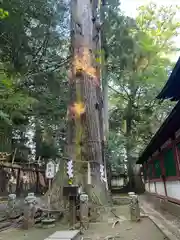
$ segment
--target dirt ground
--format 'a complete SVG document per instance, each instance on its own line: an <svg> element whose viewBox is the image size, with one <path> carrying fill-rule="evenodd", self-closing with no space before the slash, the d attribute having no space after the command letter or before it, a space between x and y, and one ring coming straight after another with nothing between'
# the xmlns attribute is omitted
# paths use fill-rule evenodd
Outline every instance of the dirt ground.
<svg viewBox="0 0 180 240"><path fill-rule="evenodd" d="M91 240L102 239L106 239L109 237L117 237L114 239L129 240L163 240L167 238L163 235L160 231L148 218L142 218L141 222L136 223L132 223L129 219L129 208L127 204L123 206L118 206L115 211L117 216L119 216L119 222L112 228L113 223L116 219L114 215L109 213L103 214L103 217L100 222L91 223L89 228L82 237L84 240L93 239ZM48 229L36 228L31 229L28 231L11 229L0 233L0 239L5 240L31 240L35 239L39 240L43 240L49 236L56 231L64 230L67 229L67 226L62 224L57 224L55 228Z"/></svg>

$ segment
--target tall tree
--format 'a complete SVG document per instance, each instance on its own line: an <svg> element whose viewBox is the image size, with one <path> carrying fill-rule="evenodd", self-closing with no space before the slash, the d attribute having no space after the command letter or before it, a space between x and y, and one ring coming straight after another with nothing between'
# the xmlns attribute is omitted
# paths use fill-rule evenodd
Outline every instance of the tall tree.
<svg viewBox="0 0 180 240"><path fill-rule="evenodd" d="M12 122L12 128L18 140L23 130L26 132L26 128L31 128L31 131L35 132L34 128L34 124L39 124L40 131L43 136L46 135L46 148L47 146L47 141L50 146L52 142L47 140L53 138L56 145L54 149L57 153L57 147L62 139L57 133L64 129L66 113L66 99L67 87L65 70L66 70L69 39L68 32L65 27L68 23L68 14L65 4L59 2L54 0L50 1L33 1L29 2L21 0L17 1L8 0L2 2L2 8L8 12L8 17L2 19L0 23L2 33L0 37L0 47L1 51L0 55L3 68L3 73L4 85L8 86L8 91L5 96L1 98L2 119L3 118ZM42 142L35 142L36 145L44 145L44 137L39 137ZM42 156L45 148L41 147L41 151L36 154Z"/></svg>
<svg viewBox="0 0 180 240"><path fill-rule="evenodd" d="M101 110L102 106L100 101L101 96L100 83L100 72L99 67L96 61L96 53L99 47L100 34L98 24L98 14L100 7L97 0L92 1L92 6L90 0L86 0L82 2L80 1L72 1L72 39L73 55L72 76L70 80L71 96L69 122L71 133L69 137L69 145L72 151L70 156L75 162L76 169L77 169L78 161L89 162L90 164L92 176L92 186L86 187L86 181L84 186L88 192L92 200L101 203L106 201L105 191L106 192L105 186L100 177L100 167L103 163L102 148L102 134L100 122L102 112ZM84 164L80 164L80 172L87 177L87 172L81 171ZM82 185L82 179L80 179L81 183Z"/></svg>
<svg viewBox="0 0 180 240"><path fill-rule="evenodd" d="M172 67L170 60L165 56L165 47L167 52L175 50L172 40L179 27L179 22L174 19L178 9L167 9L150 4L150 5L141 7L139 10L139 15L135 21L125 17L116 12L116 21L113 17L114 22L113 26L109 34L111 35L109 46L112 50L109 60L109 67L114 70L109 77L111 81L110 86L115 93L113 97L113 105L116 109L112 110L111 119L111 127L116 129L125 139L124 148L126 152L128 167L128 172L130 180L130 186L134 187L133 176L133 168L134 162L139 152L156 129L151 126L157 123L157 116L164 111L154 100L156 95L168 77L169 71ZM122 27L117 29L116 26L121 23ZM157 29L163 29L160 35ZM146 27L148 22L150 28ZM157 12L153 10L157 8ZM164 16L166 10L166 18ZM118 39L120 35L122 39ZM168 106L165 110L169 110ZM158 35L158 42L157 39L157 33ZM155 30L157 31L155 35Z"/></svg>
<svg viewBox="0 0 180 240"><path fill-rule="evenodd" d="M100 36L99 37L98 18L99 8L98 1L92 1L92 5L90 0L80 1L81 0L76 1L72 0L71 3L72 18L71 23L71 31L72 45L70 55L72 56L69 77L69 96L68 119L68 130L67 134L68 148L68 158L73 160L74 170L74 178L70 180L77 184L82 186L88 193L92 201L101 204L107 201L105 184L102 181L100 177L100 165L103 164L102 147L102 123L100 125L102 109L102 102L101 98L99 62L97 60ZM69 183L66 178L64 182L62 171L57 174L53 187L52 195L57 194L53 201L62 200L62 185ZM87 171L88 163L90 164L91 172L92 184L88 185L87 182Z"/></svg>

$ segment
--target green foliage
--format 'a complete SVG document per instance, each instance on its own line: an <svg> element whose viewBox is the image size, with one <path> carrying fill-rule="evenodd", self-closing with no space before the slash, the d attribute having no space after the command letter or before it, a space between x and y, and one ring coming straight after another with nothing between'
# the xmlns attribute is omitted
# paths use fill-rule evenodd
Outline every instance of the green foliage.
<svg viewBox="0 0 180 240"><path fill-rule="evenodd" d="M1 34L0 39L0 57L1 61L0 90L0 117L4 124L11 124L13 143L13 148L23 149L31 147L32 153L34 152L33 146L41 151L36 151L36 157L42 156L47 158L47 149L51 149L49 157L53 156L62 149L64 140L58 133L65 126L67 90L67 81L66 72L69 38L67 27L69 15L67 6L60 1L54 0L42 0L38 1L34 0L30 1L22 0L12 1L14 0L7 0L2 2L1 7L8 12L8 17L0 21ZM35 129L36 123L42 131L48 132L47 139L53 139L53 145L49 142L44 143L41 136L38 138L32 136L38 132ZM18 157L26 155L18 153ZM43 145L46 147L37 147Z"/></svg>
<svg viewBox="0 0 180 240"><path fill-rule="evenodd" d="M119 134L117 135L115 132L111 131L109 135L108 148L108 160L111 165L112 170L114 170L120 173L122 173L126 172L126 171L125 164L126 166L125 158L124 145L124 141L123 137Z"/></svg>
<svg viewBox="0 0 180 240"><path fill-rule="evenodd" d="M0 121L6 123L4 124L12 125L12 121L10 120L9 115L4 112L5 111L0 110Z"/></svg>
<svg viewBox="0 0 180 240"><path fill-rule="evenodd" d="M36 157L42 156L45 160L51 157L55 159L57 155L62 154L66 138L66 113L68 98L68 87L66 73L69 67L69 46L70 42L69 35L69 9L62 1L54 0L34 0L30 1L24 0L7 0L2 2L0 13L0 26L1 30L0 41L0 57L1 61L0 74L0 120L2 124L10 125L14 147L21 149L26 148L30 144L32 151L36 153ZM174 37L178 33L180 25L175 18L178 9L159 7L151 4L140 8L138 16L135 20L125 16L121 13L118 0L108 0L105 9L104 35L107 40L107 44L104 55L108 55L106 64L108 70L105 77L108 81L111 88L109 92L110 104L110 120L109 161L117 168L121 169L128 156L134 158L145 145L162 122L172 107L165 103L159 105L153 100L167 79L173 64L169 59L167 55L177 50L174 44Z"/></svg>
<svg viewBox="0 0 180 240"><path fill-rule="evenodd" d="M8 11L6 11L1 8L0 9L0 19L3 19L9 16L9 15Z"/></svg>
<svg viewBox="0 0 180 240"><path fill-rule="evenodd" d="M19 119L23 119L24 115L25 115L30 111L32 110L33 104L35 104L37 100L33 98L24 93L22 90L17 89L17 83L16 85L17 80L11 78L6 75L5 72L1 75L0 96L0 102L1 116L1 120L6 122L6 124L10 124L14 123Z"/></svg>
<svg viewBox="0 0 180 240"><path fill-rule="evenodd" d="M108 65L109 70L108 79L110 90L110 128L114 135L115 133L117 138L122 138L124 143L121 146L122 151L125 152L123 160L124 158L133 164L132 159L136 160L140 152L146 145L172 108L173 104L165 103L159 105L155 98L160 90L168 79L169 73L174 65L170 60L168 54L177 51L174 42L174 38L177 34L179 30L180 24L176 19L179 8L167 8L163 6L159 7L153 4L140 7L137 18L134 20L124 16L116 9L111 11L107 14L105 23L107 28L106 37L108 41L109 52ZM117 146L112 146L110 152ZM113 160L116 161L116 156Z"/></svg>
<svg viewBox="0 0 180 240"><path fill-rule="evenodd" d="M163 5L159 7L154 3L150 3L149 5L145 6L141 6L138 11L138 17L136 18L136 22L139 29L152 39L153 45L157 47L160 51L159 50L159 54L167 53L166 54L170 53L174 50L178 51L175 47L175 43L174 40L176 36L178 36L180 28L180 23L178 20L178 16L180 8L180 6L178 6L174 7L173 5L169 6L163 6Z"/></svg>

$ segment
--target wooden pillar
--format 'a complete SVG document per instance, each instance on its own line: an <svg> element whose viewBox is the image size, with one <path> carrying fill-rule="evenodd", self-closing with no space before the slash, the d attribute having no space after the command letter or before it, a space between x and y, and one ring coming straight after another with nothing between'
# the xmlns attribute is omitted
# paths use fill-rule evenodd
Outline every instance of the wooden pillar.
<svg viewBox="0 0 180 240"><path fill-rule="evenodd" d="M112 178L112 170L110 164L108 164L108 176L107 174L108 178L108 182L110 191L112 190L112 186L111 182Z"/></svg>
<svg viewBox="0 0 180 240"><path fill-rule="evenodd" d="M76 197L74 196L69 196L69 217L70 227L73 227L76 223Z"/></svg>
<svg viewBox="0 0 180 240"><path fill-rule="evenodd" d="M40 171L36 170L36 194L40 193L39 192L39 172Z"/></svg>
<svg viewBox="0 0 180 240"><path fill-rule="evenodd" d="M155 177L155 171L154 160L154 156L151 161L152 169L152 181Z"/></svg>
<svg viewBox="0 0 180 240"><path fill-rule="evenodd" d="M16 195L19 196L20 192L20 169L19 167L17 174L16 188Z"/></svg>
<svg viewBox="0 0 180 240"><path fill-rule="evenodd" d="M180 176L180 161L178 151L176 144L175 137L173 137L172 140L172 147L175 163L176 161L176 174L179 178Z"/></svg>
<svg viewBox="0 0 180 240"><path fill-rule="evenodd" d="M166 175L165 171L164 162L164 158L162 152L160 155L160 159L162 174L162 179L164 187L165 193L166 198L167 196L166 181L165 175Z"/></svg>
<svg viewBox="0 0 180 240"><path fill-rule="evenodd" d="M154 181L155 191L156 194L159 194L157 192L156 181Z"/></svg>

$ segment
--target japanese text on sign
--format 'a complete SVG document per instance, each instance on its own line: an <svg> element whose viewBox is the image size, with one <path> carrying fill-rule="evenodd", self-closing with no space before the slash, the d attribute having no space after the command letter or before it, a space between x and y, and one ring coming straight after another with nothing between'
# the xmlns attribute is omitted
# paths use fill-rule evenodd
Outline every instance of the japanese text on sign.
<svg viewBox="0 0 180 240"><path fill-rule="evenodd" d="M53 162L52 161L48 163L47 162L46 171L46 177L47 179L51 179L54 178L55 174L55 166Z"/></svg>

